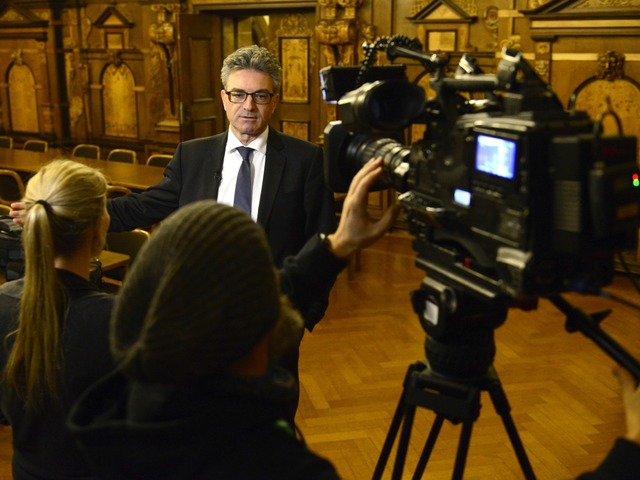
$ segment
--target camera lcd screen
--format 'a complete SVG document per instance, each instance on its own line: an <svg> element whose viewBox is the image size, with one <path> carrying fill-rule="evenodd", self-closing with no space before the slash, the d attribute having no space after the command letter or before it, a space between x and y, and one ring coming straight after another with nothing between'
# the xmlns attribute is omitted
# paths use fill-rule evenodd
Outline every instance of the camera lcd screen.
<svg viewBox="0 0 640 480"><path fill-rule="evenodd" d="M516 165L516 142L502 138L479 134L477 137L476 156L475 166L476 170L501 177L510 180L514 178Z"/></svg>

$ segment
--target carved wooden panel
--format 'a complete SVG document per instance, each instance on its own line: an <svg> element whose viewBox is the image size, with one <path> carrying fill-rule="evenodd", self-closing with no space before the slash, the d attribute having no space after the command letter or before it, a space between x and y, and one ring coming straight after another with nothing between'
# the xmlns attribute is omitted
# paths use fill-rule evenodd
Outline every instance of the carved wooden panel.
<svg viewBox="0 0 640 480"><path fill-rule="evenodd" d="M309 37L291 38L280 38L280 55L283 73L281 101L285 103L309 103Z"/></svg>
<svg viewBox="0 0 640 480"><path fill-rule="evenodd" d="M569 107L588 112L592 118L596 118L610 108L619 118L625 134L640 136L640 118L638 114L638 105L640 105L640 83L624 74L625 55L616 52L610 51L598 56L598 67L594 76L586 79L576 88L570 100ZM602 123L604 133L613 135L617 134L617 126L612 116L605 116ZM640 143L638 149L638 159L640 162Z"/></svg>
<svg viewBox="0 0 640 480"><path fill-rule="evenodd" d="M116 65L111 63L104 72L102 81L103 87L103 109L105 134L111 136L136 138L138 134L138 116L136 106L135 83L131 70L124 64Z"/></svg>
<svg viewBox="0 0 640 480"><path fill-rule="evenodd" d="M638 117L638 105L640 105L640 91L637 86L630 82L622 80L612 82L604 80L596 80L585 87L578 96L575 103L576 109L586 111L594 118L603 113L607 107L607 98L610 98L612 108L618 115L625 130L631 134L635 134L640 133L640 120ZM615 124L609 117L602 122L606 133L617 134Z"/></svg>
<svg viewBox="0 0 640 480"><path fill-rule="evenodd" d="M282 132L296 137L305 140L309 141L309 122L291 121L287 121L283 120L281 123L281 130Z"/></svg>
<svg viewBox="0 0 640 480"><path fill-rule="evenodd" d="M16 63L10 68L8 76L9 104L11 128L16 131L25 132L39 132L35 83L34 76L30 68L26 65L21 63Z"/></svg>

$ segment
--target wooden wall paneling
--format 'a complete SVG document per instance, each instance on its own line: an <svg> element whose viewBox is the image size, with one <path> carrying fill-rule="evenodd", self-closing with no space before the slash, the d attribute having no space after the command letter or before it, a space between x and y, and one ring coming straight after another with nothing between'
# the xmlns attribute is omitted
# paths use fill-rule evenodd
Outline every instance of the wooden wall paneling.
<svg viewBox="0 0 640 480"><path fill-rule="evenodd" d="M533 9L525 10L522 21L526 24L527 40L529 44L535 42L548 44L549 71L548 76L550 85L566 106L572 93L586 78L593 75L598 56L608 51L622 52L629 57L628 70L632 79L640 70L640 48L638 40L640 33L640 2L633 0L629 5L619 6L610 1L598 2L580 2L576 0L561 2L553 1Z"/></svg>
<svg viewBox="0 0 640 480"><path fill-rule="evenodd" d="M66 89L64 92L60 92L60 96L67 101L60 107L63 111L61 118L67 123L68 137L67 142L71 144L77 139L87 138L89 96L88 81L88 68L81 54L85 29L83 29L81 12L71 9L65 9L61 15L62 19L59 27L63 49L64 63L64 73L60 73L58 84L58 90Z"/></svg>
<svg viewBox="0 0 640 480"><path fill-rule="evenodd" d="M53 111L54 100L49 84L49 78L55 75L56 64L53 50L46 47L48 39L54 37L48 9L31 8L13 3L5 2L0 8L0 69L2 76L0 100L2 104L0 116L0 129L7 133L12 133L19 145L26 136L45 136L51 140L54 126Z"/></svg>
<svg viewBox="0 0 640 480"><path fill-rule="evenodd" d="M89 74L89 103L86 107L88 108L87 138L93 143L99 138L104 137L104 126L103 122L104 116L103 103L102 105L103 88L101 81L103 70L107 67L108 61L107 57L101 52L96 51L86 55L85 57L88 64Z"/></svg>
<svg viewBox="0 0 640 480"><path fill-rule="evenodd" d="M10 66L6 75L7 81L9 116L9 124L12 131L39 133L38 104L36 92L38 88L33 70L30 62L25 61L22 49L16 49L12 56L14 60Z"/></svg>
<svg viewBox="0 0 640 480"><path fill-rule="evenodd" d="M138 111L136 98L135 81L132 70L124 63L118 62L107 65L103 72L101 80L102 91L103 117L104 132L106 136L138 138Z"/></svg>
<svg viewBox="0 0 640 480"><path fill-rule="evenodd" d="M313 27L315 18L315 10L305 9L294 13L284 14L277 12L270 13L269 38L268 48L277 54L283 69L283 78L280 101L272 122L279 129L283 124L293 127L298 124L300 128L291 128L290 133L312 142L318 142L324 127L321 123L319 113L320 94L318 72L318 50ZM307 123L305 137L304 123Z"/></svg>
<svg viewBox="0 0 640 480"><path fill-rule="evenodd" d="M70 114L67 80L66 57L66 43L69 28L65 26L65 21L68 17L68 10L63 8L60 4L56 4L50 9L49 41L44 45L47 67L47 81L43 82L43 92L47 92L48 111L43 112L42 136L49 142L49 146L57 147L68 141L70 134Z"/></svg>
<svg viewBox="0 0 640 480"><path fill-rule="evenodd" d="M181 9L180 4L149 4L145 2L131 2L115 5L111 2L94 2L77 9L69 9L66 15L65 62L69 101L69 122L73 142L89 140L109 148L121 147L134 148L143 157L147 150L146 144L160 144L162 149L173 150L179 139L179 127L177 117L177 73L171 73L168 66L176 63L172 51L176 38L172 33L177 12ZM152 62L157 59L158 48L166 54L161 60L161 68ZM105 88L104 78L110 79ZM158 150L152 145L149 150Z"/></svg>

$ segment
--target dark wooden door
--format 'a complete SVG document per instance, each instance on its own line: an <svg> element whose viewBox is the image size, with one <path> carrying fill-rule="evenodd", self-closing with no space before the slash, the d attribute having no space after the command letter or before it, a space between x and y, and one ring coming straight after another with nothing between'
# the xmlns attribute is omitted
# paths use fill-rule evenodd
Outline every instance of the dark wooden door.
<svg viewBox="0 0 640 480"><path fill-rule="evenodd" d="M181 141L215 134L221 132L225 128L224 113L220 97L221 86L220 73L222 59L220 18L216 15L201 14L197 15L181 15L179 24L180 106L180 131Z"/></svg>

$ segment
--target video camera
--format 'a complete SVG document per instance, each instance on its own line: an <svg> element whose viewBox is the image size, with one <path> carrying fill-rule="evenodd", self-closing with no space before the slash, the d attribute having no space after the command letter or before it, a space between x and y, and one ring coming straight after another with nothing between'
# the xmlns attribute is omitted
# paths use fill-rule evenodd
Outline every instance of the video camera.
<svg viewBox="0 0 640 480"><path fill-rule="evenodd" d="M419 290L412 292L412 303L428 336L427 351L434 349L433 341L445 347L444 357L449 357L450 349L472 348L452 365L440 365L442 372L465 376L484 372L494 358L493 330L505 320L508 307L535 308L538 297L569 291L593 293L613 280L615 251L632 248L637 240L640 215L640 182L636 157L636 137L623 135L618 117L610 110L594 122L585 112L564 110L558 98L517 51L504 49L495 75L484 74L472 57L464 54L453 76L446 76L449 57L445 54L424 54L418 41L395 35L364 45L366 56L362 67L327 67L320 72L324 101L337 103L338 121L330 122L325 131L325 180L334 191L346 191L354 174L372 157L384 158L384 180L378 188L392 188L398 192L417 254L416 266L428 272ZM371 67L373 53L384 50L390 60L401 57L420 62L425 71L412 83L407 80L405 66ZM424 137L407 146L405 130L416 123L426 125ZM610 114L618 122L619 135L603 135L602 119ZM417 80L430 73L429 86L437 95L429 100Z"/></svg>

